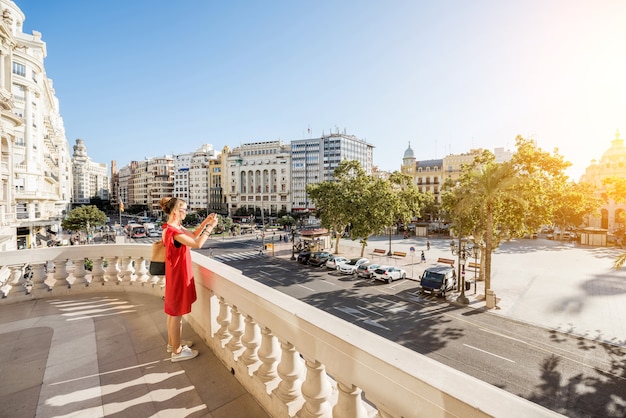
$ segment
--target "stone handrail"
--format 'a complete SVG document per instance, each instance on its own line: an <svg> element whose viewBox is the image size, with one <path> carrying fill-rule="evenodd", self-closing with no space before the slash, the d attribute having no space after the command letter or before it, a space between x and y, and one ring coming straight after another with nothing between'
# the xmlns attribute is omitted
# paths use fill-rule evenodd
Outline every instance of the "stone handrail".
<svg viewBox="0 0 626 418"><path fill-rule="evenodd" d="M194 271L198 296L188 320L198 334L264 408L274 417L310 417L363 418L376 415L382 417L522 417L561 416L549 410L446 366L246 277L238 270L193 251ZM0 266L6 278L0 282L1 303L76 292L96 292L100 289L150 292L160 297L163 293L163 280L149 275L147 265L151 246L143 244L118 244L57 247L5 252L0 259ZM84 267L85 257L93 261L93 271L87 271ZM32 274L24 275L26 263L32 266Z"/></svg>

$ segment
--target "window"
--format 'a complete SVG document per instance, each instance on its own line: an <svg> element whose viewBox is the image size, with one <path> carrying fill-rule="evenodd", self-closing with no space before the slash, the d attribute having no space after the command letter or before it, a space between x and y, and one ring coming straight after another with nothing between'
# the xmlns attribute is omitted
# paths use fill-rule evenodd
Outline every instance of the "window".
<svg viewBox="0 0 626 418"><path fill-rule="evenodd" d="M14 74L19 75L25 77L26 72L26 68L25 65L18 63L14 62L13 65L13 71L12 71Z"/></svg>

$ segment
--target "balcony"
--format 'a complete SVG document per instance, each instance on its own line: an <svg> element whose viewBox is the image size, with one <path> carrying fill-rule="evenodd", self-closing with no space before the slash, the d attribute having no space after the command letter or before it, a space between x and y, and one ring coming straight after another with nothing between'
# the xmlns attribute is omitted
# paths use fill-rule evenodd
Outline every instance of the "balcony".
<svg viewBox="0 0 626 418"><path fill-rule="evenodd" d="M3 382L14 382L2 385L3 412L17 414L24 405L33 405L37 416L55 416L89 412L94 416L122 413L138 415L207 416L338 417L481 417L544 417L560 415L448 367L243 276L239 271L195 252L193 257L198 299L187 318L182 337L192 337L201 353L198 358L182 363L169 363L165 353L165 317L162 311L163 279L148 275L149 245L118 244L43 248L3 253L0 263L0 328L0 352L4 357ZM22 267L27 263L33 267L32 279L24 280ZM85 257L93 261L93 271L84 270ZM6 380L7 375L18 376L18 380Z"/></svg>

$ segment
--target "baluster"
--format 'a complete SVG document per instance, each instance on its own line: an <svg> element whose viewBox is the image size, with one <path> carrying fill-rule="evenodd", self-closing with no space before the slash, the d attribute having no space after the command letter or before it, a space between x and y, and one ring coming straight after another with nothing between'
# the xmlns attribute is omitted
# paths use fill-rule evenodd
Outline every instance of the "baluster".
<svg viewBox="0 0 626 418"><path fill-rule="evenodd" d="M103 267L104 260L102 258L92 259L92 268L91 277L92 275L91 284L100 284L104 286L107 282L105 275L105 271Z"/></svg>
<svg viewBox="0 0 626 418"><path fill-rule="evenodd" d="M219 297L220 310L218 315L215 320L221 325L215 336L223 342L230 338L230 334L228 330L230 322L230 312L228 308L228 305L222 297Z"/></svg>
<svg viewBox="0 0 626 418"><path fill-rule="evenodd" d="M74 285L85 284L86 287L90 284L86 277L87 275L87 271L85 268L85 261L83 257L79 259L73 259L72 262L74 266L73 276L74 276Z"/></svg>
<svg viewBox="0 0 626 418"><path fill-rule="evenodd" d="M120 269L118 264L118 260L117 256L113 256L109 257L105 257L106 263L107 261L107 266L105 270L105 281L111 284L119 284L120 279L119 277L120 273Z"/></svg>
<svg viewBox="0 0 626 418"><path fill-rule="evenodd" d="M67 288L71 288L71 285L68 280L67 260L54 260L54 265L55 271L53 275L55 281L53 287L61 286L67 286Z"/></svg>
<svg viewBox="0 0 626 418"><path fill-rule="evenodd" d="M363 390L353 385L346 385L340 382L337 382L338 394L337 402L332 411L334 418L367 418L368 414L361 396Z"/></svg>
<svg viewBox="0 0 626 418"><path fill-rule="evenodd" d="M22 275L21 276L21 280L19 280L19 283L21 283L21 288L23 288L26 294L30 294L31 289L32 291L33 283L32 279L34 274L32 264L28 264L25 268ZM18 284L17 282L16 285ZM17 286L16 289L17 291Z"/></svg>
<svg viewBox="0 0 626 418"><path fill-rule="evenodd" d="M11 287L13 286L17 286L20 282L22 279L26 265L21 265L19 266L11 266L9 267L10 271L10 275L8 279L6 284L10 285Z"/></svg>
<svg viewBox="0 0 626 418"><path fill-rule="evenodd" d="M257 354L257 350L259 346L260 334L260 330L250 315L245 315L245 331L242 339L242 343L246 348L241 357L241 359L245 365L250 366L259 362L259 358Z"/></svg>
<svg viewBox="0 0 626 418"><path fill-rule="evenodd" d="M27 287L27 293L31 293L34 289L35 293L39 290L46 289L48 288L44 281L48 278L45 269L47 262L37 263L32 265L33 271L33 277L32 275L30 290Z"/></svg>
<svg viewBox="0 0 626 418"><path fill-rule="evenodd" d="M294 347L291 343L281 341L281 360L277 368L277 373L281 380L273 393L286 404L301 397L300 389L302 383L300 379L302 368L302 361Z"/></svg>
<svg viewBox="0 0 626 418"><path fill-rule="evenodd" d="M279 356L279 352L277 340L273 335L270 329L264 326L261 330L261 345L258 351L258 356L261 363L255 374L262 382L267 383L277 378L277 368Z"/></svg>
<svg viewBox="0 0 626 418"><path fill-rule="evenodd" d="M331 392L331 385L326 373L325 368L321 363L315 360L309 360L305 358L305 363L307 371L305 380L302 385L302 395L306 400L298 414L298 418L331 417L331 406L329 399Z"/></svg>
<svg viewBox="0 0 626 418"><path fill-rule="evenodd" d="M123 267L119 270L118 279L118 284L132 284L135 270L133 266L133 261L132 257L120 257L120 263Z"/></svg>
<svg viewBox="0 0 626 418"><path fill-rule="evenodd" d="M135 264L136 282L139 284L143 285L149 281L150 277L148 273L147 262L145 258L141 257L135 260Z"/></svg>
<svg viewBox="0 0 626 418"><path fill-rule="evenodd" d="M14 286L18 284L23 274L23 266L9 266L9 275L7 279L4 284L0 283L1 287L0 288L0 292L3 298L7 296Z"/></svg>
<svg viewBox="0 0 626 418"><path fill-rule="evenodd" d="M229 325L228 330L231 336L230 340L225 346L235 355L239 350L243 348L241 341L241 335L243 334L242 327L242 323L241 314L236 306L231 306L231 320Z"/></svg>

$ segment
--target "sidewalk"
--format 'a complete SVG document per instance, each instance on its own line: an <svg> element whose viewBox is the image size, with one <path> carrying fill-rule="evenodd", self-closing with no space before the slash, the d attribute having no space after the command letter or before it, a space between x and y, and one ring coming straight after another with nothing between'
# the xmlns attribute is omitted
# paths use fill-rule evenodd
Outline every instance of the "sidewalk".
<svg viewBox="0 0 626 418"><path fill-rule="evenodd" d="M626 347L626 287L626 270L616 270L612 268L613 259L622 251L614 248L578 246L572 243L564 243L540 238L535 240L521 239L502 244L492 255L491 287L497 297L497 308L489 312L550 329L620 346ZM407 253L405 258L373 255L374 248L389 250L389 237L371 238L362 256L372 261L404 267L411 279L418 280L425 268L434 265L439 257L455 259L450 250L450 238L430 239L431 249L426 251L426 238L414 237L407 239L392 237L391 250ZM474 269L466 269L466 279L472 282L470 290L465 293L470 302L469 307L485 309L484 292L484 282L478 280L474 294ZM339 254L348 257L361 257L360 243L342 238L339 248ZM276 246L275 256L290 258L291 254L291 243ZM426 263L420 263L420 254L423 249L426 255ZM334 252L334 248L326 251Z"/></svg>

